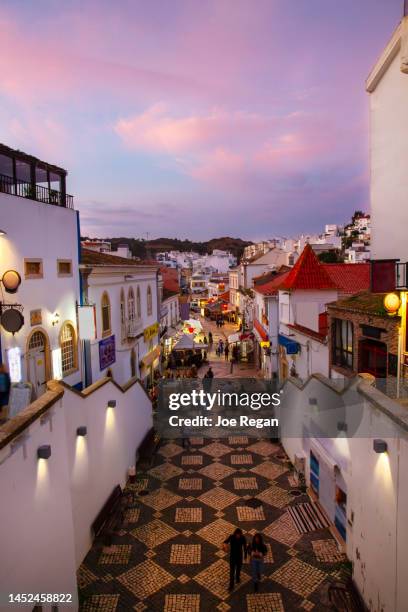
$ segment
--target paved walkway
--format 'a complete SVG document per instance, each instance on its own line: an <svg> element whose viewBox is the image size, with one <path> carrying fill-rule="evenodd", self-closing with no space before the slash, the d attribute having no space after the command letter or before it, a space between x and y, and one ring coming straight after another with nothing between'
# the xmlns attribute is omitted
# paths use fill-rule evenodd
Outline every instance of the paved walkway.
<svg viewBox="0 0 408 612"><path fill-rule="evenodd" d="M329 606L328 587L340 579L345 573L345 557L340 553L329 528L315 525L312 531L301 533L287 509L310 501L307 495L292 496L295 485L287 458L281 447L266 440L250 439L245 436L235 436L222 440L190 439L189 449L174 441L164 441L155 458L153 466L144 473L139 473L137 483L128 487L125 493L126 507L120 515L109 545L102 539L97 540L79 571L78 578L82 612L111 612L123 610L176 612L233 611L263 612L347 610L347 591L340 590L339 605ZM264 578L257 594L253 590L248 563L244 565L241 582L232 593L228 592L229 569L228 556L222 549L222 542L237 526L241 526L249 542L256 531L262 532L268 547ZM231 374L231 364L211 351L208 356L216 378L233 377L250 378L260 376L260 372L249 365L237 364ZM227 324L222 328L201 318L205 333L212 331L215 345L220 337L224 339L237 330L237 325ZM201 368L200 376L204 375L206 368Z"/></svg>
<svg viewBox="0 0 408 612"><path fill-rule="evenodd" d="M116 526L110 544L101 538L96 541L80 569L78 575L82 612L121 610L183 612L218 611L279 612L297 610L319 611L352 609L345 607L328 607L328 587L343 574L345 560L327 527L303 533L299 531L287 510L297 504L310 501L306 494L295 497L291 494L294 484L286 458L280 446L265 440L255 440L237 436L222 440L190 439L190 448L184 449L176 441L163 442L150 469L138 475L137 484L128 486L126 493L127 504ZM263 533L268 549L264 577L258 593L254 592L250 577L249 565L245 563L241 582L231 594L227 590L229 573L228 556L222 549L222 542L239 525L249 541L257 530Z"/></svg>

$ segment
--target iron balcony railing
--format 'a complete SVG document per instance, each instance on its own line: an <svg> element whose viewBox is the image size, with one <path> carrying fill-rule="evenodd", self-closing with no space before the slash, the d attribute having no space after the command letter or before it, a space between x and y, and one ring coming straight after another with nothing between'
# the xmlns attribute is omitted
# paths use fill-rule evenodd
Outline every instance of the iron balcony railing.
<svg viewBox="0 0 408 612"><path fill-rule="evenodd" d="M0 174L0 191L7 194L34 200L45 203L64 207L74 209L73 196L68 194L63 195L60 191L48 188L41 185L32 185L31 183L20 181L16 181L11 177Z"/></svg>
<svg viewBox="0 0 408 612"><path fill-rule="evenodd" d="M133 338L137 337L140 332L142 331L143 327L143 322L141 318L137 318L135 319L128 319L126 324L127 330L127 337L129 338Z"/></svg>

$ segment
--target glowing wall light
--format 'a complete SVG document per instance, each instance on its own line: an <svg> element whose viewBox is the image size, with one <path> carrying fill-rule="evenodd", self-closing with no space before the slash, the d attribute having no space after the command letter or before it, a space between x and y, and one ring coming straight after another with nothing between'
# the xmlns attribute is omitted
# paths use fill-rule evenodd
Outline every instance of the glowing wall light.
<svg viewBox="0 0 408 612"><path fill-rule="evenodd" d="M77 436L81 436L83 437L87 435L87 427L85 426L79 426L76 431Z"/></svg>
<svg viewBox="0 0 408 612"><path fill-rule="evenodd" d="M397 314L398 311L401 305L401 300L399 295L395 293L388 293L384 298L384 306L388 314L392 316L396 314Z"/></svg>
<svg viewBox="0 0 408 612"><path fill-rule="evenodd" d="M41 445L37 450L37 455L38 459L44 459L48 460L51 455L51 446L49 445Z"/></svg>
<svg viewBox="0 0 408 612"><path fill-rule="evenodd" d="M377 453L383 453L387 452L387 443L385 440L379 439L374 439L373 444L373 450Z"/></svg>
<svg viewBox="0 0 408 612"><path fill-rule="evenodd" d="M107 405L109 409L110 408L115 408L116 406L116 400L109 400Z"/></svg>

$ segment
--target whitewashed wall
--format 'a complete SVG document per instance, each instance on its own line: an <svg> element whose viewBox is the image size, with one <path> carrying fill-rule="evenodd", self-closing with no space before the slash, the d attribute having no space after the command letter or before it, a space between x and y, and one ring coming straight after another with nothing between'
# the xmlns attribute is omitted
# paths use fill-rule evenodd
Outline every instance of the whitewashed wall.
<svg viewBox="0 0 408 612"><path fill-rule="evenodd" d="M1 495L0 514L1 536L0 559L0 593L17 592L59 592L76 593L76 571L91 545L91 525L115 485L124 485L128 467L135 464L135 452L143 437L152 425L151 403L140 384L136 383L124 393L109 379L85 398L66 388L63 397L45 414L47 418L43 425L38 418L26 431L28 435L26 443L10 455L10 444L0 452L0 485ZM37 460L37 448L44 444L51 444L52 454L48 460ZM76 435L77 426L87 426L87 437L81 438ZM117 400L116 408L107 408L107 400ZM49 391L39 401L46 401Z"/></svg>
<svg viewBox="0 0 408 612"><path fill-rule="evenodd" d="M347 529L347 555L353 562L354 571L353 578L366 603L373 612L405 612L408 608L408 587L406 579L406 569L408 565L408 528L406 520L408 512L408 483L405 475L408 469L408 434L393 420L402 414L400 406L366 383L359 383L358 399L364 410L364 437L343 438L318 440L324 454L328 455L337 466L335 477L341 479L347 491L347 515L349 522ZM306 476L310 484L310 449L313 442L307 438L298 438L288 435L290 423L300 419L310 398L322 398L327 405L337 405L340 396L330 387L330 380L324 384L315 377L302 389L289 380L284 389L285 405L291 407L287 414L287 428L282 433L282 443L292 462L296 453L305 454L307 463ZM381 435L388 443L388 453L378 454L373 451L373 438L378 437L378 430L389 435ZM333 520L330 500L322 501L328 515ZM349 416L356 410L355 395L349 402Z"/></svg>
<svg viewBox="0 0 408 612"><path fill-rule="evenodd" d="M372 257L376 259L387 258L399 258L404 262L408 260L408 248L406 236L406 228L408 225L407 184L408 134L408 74L401 73L401 53L399 49L392 62L375 89L370 95L370 123L371 213L372 217L371 242Z"/></svg>
<svg viewBox="0 0 408 612"><path fill-rule="evenodd" d="M37 328L44 330L48 336L51 350L59 347L59 336L62 324L66 321L71 321L76 328L76 302L79 298L78 246L77 233L77 215L74 210L58 206L46 204L28 199L0 193L0 209L1 229L8 233L0 238L1 265L2 273L8 269L15 269L21 276L22 282L16 294L4 294L5 303L21 303L24 308L23 314L25 321L23 328L13 336L2 329L1 334L3 358L6 362L6 350L16 346L21 348L23 380L27 380L27 364L25 356L28 335ZM43 260L43 279L24 279L24 258L39 258ZM72 259L72 277L57 277L57 259ZM30 310L42 309L42 325L32 327L30 324ZM80 381L80 370L65 379L70 384L75 384ZM59 323L53 327L52 323L55 313L59 313Z"/></svg>
<svg viewBox="0 0 408 612"><path fill-rule="evenodd" d="M102 325L101 302L104 292L108 292L111 308L111 327L112 335L115 335L116 361L111 367L114 379L121 384L126 383L131 377L131 364L130 360L132 347L136 353L136 374L140 376L138 365L139 361L150 351L150 343L145 343L143 336L143 330L159 320L158 311L156 268L152 267L144 271L137 267L129 268L125 267L119 271L106 267L106 270L96 268L88 278L87 282L88 286L87 292L89 302L96 305L96 318L97 338L91 342L92 381L94 382L105 375L108 368L100 370L99 353L99 342L102 338ZM140 287L141 301L141 316L138 327L139 337L131 340L126 337L122 338L122 333L120 315L120 308L121 290L124 290L125 298L126 318L128 318L128 292L130 287L133 287L135 302L135 311L137 315L137 287ZM152 296L152 315L147 314L147 286L151 286ZM158 344L158 336L152 342L152 348Z"/></svg>

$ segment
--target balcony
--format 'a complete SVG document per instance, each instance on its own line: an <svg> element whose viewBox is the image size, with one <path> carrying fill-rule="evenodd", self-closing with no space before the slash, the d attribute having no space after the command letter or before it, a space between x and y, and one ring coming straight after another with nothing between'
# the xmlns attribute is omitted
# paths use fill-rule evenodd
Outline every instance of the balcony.
<svg viewBox="0 0 408 612"><path fill-rule="evenodd" d="M57 206L73 209L73 196L66 193L66 170L41 161L34 157L0 144L0 192Z"/></svg>
<svg viewBox="0 0 408 612"><path fill-rule="evenodd" d="M143 323L141 318L137 319L128 319L126 325L126 334L129 339L133 339L137 337L141 332L143 328Z"/></svg>

